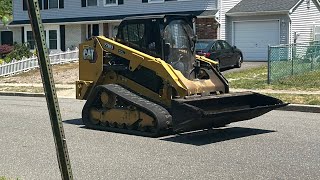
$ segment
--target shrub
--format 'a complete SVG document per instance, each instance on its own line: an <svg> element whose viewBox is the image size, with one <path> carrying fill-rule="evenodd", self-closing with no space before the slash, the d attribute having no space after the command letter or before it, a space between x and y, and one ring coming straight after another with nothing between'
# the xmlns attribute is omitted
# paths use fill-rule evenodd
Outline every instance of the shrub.
<svg viewBox="0 0 320 180"><path fill-rule="evenodd" d="M14 46L14 50L12 51L8 54L6 56L4 60L6 61L4 62L11 62L12 60L13 59L20 60L24 57L28 58L32 56L32 52L30 52L30 48L23 44L21 44L15 43Z"/></svg>
<svg viewBox="0 0 320 180"><path fill-rule="evenodd" d="M9 45L5 45L7 44L3 45L0 45L0 58L2 58L7 54L13 51L14 47Z"/></svg>
<svg viewBox="0 0 320 180"><path fill-rule="evenodd" d="M0 65L4 63L4 59L0 59Z"/></svg>

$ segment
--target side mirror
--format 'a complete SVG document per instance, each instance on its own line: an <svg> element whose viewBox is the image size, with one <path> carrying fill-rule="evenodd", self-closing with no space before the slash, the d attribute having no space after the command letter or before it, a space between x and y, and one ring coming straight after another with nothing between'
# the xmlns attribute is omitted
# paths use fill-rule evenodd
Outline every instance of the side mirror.
<svg viewBox="0 0 320 180"><path fill-rule="evenodd" d="M233 46L233 49L237 49L237 47L235 46Z"/></svg>

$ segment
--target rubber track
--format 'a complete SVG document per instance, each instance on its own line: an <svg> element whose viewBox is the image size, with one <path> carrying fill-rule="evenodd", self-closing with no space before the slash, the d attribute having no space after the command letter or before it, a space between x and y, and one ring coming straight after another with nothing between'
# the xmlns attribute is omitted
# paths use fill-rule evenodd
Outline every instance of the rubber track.
<svg viewBox="0 0 320 180"><path fill-rule="evenodd" d="M94 129L103 130L122 133L143 136L153 137L157 137L169 134L172 132L172 128L169 127L170 123L172 126L172 117L168 111L163 107L144 98L126 89L119 85L115 84L109 84L107 85L103 85L97 86L91 94L83 108L82 115L84 124L89 128ZM99 125L95 125L90 122L89 117L89 112L93 103L94 103L96 98L100 98L99 95L101 91L106 91L115 94L123 99L137 107L141 110L146 112L154 117L157 121L157 126L155 132L147 132L136 130L123 129L115 127L108 127Z"/></svg>

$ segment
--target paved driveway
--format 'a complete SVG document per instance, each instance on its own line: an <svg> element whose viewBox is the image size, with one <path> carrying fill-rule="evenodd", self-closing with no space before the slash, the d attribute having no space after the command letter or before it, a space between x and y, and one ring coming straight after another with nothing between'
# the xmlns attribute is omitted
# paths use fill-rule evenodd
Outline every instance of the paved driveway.
<svg viewBox="0 0 320 180"><path fill-rule="evenodd" d="M267 62L243 62L242 67L240 68L226 68L221 70L222 73L224 74L232 72L237 72L252 68L258 67L260 66L267 65Z"/></svg>

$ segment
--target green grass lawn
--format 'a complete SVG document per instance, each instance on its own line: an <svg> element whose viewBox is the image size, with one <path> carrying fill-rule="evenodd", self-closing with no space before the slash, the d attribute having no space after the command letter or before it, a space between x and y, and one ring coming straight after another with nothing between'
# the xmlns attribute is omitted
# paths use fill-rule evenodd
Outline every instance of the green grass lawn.
<svg viewBox="0 0 320 180"><path fill-rule="evenodd" d="M295 60L291 61L273 61L270 66L271 68L270 73L271 71L272 76L271 77L272 80L277 80L282 78L283 77L292 75L303 74L307 72L312 71L316 69L320 69L320 61L314 61L312 62L304 60Z"/></svg>
<svg viewBox="0 0 320 180"><path fill-rule="evenodd" d="M278 90L299 91L297 90L304 91L320 91L320 69L316 71L309 72L302 75L297 75L289 77L283 78L281 80L273 82L270 84L267 83L267 66L264 66L238 72L235 72L226 74L225 76L228 80L231 88L240 89L238 88L247 89L267 89ZM299 104L320 105L320 95L312 95L288 94L290 93L280 94L270 93L266 95L269 95L278 98L286 102L291 103Z"/></svg>
<svg viewBox="0 0 320 180"><path fill-rule="evenodd" d="M255 89L263 89L284 90L288 90L292 91L296 90L311 91L320 91L320 70L306 73L289 77L283 78L278 81L274 81L270 84L267 83L267 66L263 66L239 72L235 72L226 74L225 76L228 80L230 84L231 88Z"/></svg>

